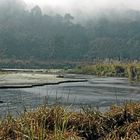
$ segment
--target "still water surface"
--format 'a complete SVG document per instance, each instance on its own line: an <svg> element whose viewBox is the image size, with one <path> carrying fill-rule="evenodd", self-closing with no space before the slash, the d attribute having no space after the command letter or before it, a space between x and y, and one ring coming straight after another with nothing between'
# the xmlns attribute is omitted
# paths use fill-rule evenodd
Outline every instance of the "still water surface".
<svg viewBox="0 0 140 140"><path fill-rule="evenodd" d="M31 109L36 107L40 105L44 105L46 103L50 105L52 104L59 103L65 105L71 105L75 108L80 108L81 106L88 105L96 107L98 107L102 110L103 110L107 109L110 105L115 104L120 104L125 102L126 101L139 101L140 99L140 85L136 84L130 84L127 79L123 78L97 78L93 76L85 75L68 75L68 77L75 78L81 78L88 79L88 81L87 82L71 83L65 83L57 85L48 85L46 86L22 89L0 89L0 101L1 101L5 102L0 104L0 115L2 116L10 112L17 114L25 109Z"/></svg>

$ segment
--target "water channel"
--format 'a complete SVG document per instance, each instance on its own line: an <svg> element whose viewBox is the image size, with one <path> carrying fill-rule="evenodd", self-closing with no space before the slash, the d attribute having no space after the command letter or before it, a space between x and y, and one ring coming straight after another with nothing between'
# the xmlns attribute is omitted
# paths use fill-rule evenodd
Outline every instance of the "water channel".
<svg viewBox="0 0 140 140"><path fill-rule="evenodd" d="M138 84L132 84L125 78L110 78L112 77L104 78L98 78L94 76L88 75L67 75L67 77L72 78L86 79L89 81L85 82L80 82L66 83L55 85L49 85L31 88L11 89L0 89L0 114L1 116L5 115L10 112L16 114L17 112L17 114L27 109L29 110L38 107L38 106L48 104L48 105L59 104L67 106L71 106L76 109L82 108L80 107L83 106L90 106L97 107L102 110L107 110L110 105L115 104L121 104L127 101L139 101L140 99L140 85Z"/></svg>

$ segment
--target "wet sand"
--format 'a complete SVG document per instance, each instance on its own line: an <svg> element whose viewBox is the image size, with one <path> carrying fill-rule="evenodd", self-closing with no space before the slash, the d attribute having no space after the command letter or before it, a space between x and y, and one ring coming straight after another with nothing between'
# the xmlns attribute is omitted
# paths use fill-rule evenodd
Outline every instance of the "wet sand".
<svg viewBox="0 0 140 140"><path fill-rule="evenodd" d="M63 83L74 82L83 82L87 80L83 79L75 79L59 77L59 75L57 74L52 74L36 73L19 72L15 72L13 73L6 73L0 74L0 88L26 88L38 86L51 85Z"/></svg>

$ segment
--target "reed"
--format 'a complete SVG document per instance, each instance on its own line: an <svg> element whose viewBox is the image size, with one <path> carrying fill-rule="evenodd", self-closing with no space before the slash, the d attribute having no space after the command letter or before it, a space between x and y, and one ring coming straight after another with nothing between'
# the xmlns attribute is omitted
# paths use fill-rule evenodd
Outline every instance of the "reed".
<svg viewBox="0 0 140 140"><path fill-rule="evenodd" d="M69 71L73 73L84 74L88 74L95 75L101 77L101 76L108 77L126 77L131 81L136 81L140 80L140 63L133 63L135 62L127 63L118 62L114 61L116 62L102 62L90 65L87 65L79 66L75 68L71 71Z"/></svg>
<svg viewBox="0 0 140 140"><path fill-rule="evenodd" d="M9 115L4 119L0 121L0 140L119 140L123 139L128 140L140 140L140 103L129 102L121 106L115 106L110 107L110 110L104 113L98 111L92 108L83 108L81 112L73 112L65 108L60 106L56 106L48 107L46 106L40 107L35 110L31 112L25 112L19 116L20 117L15 118Z"/></svg>

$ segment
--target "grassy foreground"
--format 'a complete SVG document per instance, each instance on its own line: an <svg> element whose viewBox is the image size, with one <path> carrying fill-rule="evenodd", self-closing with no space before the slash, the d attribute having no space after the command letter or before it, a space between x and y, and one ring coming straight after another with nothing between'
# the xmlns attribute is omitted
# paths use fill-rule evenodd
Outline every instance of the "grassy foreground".
<svg viewBox="0 0 140 140"><path fill-rule="evenodd" d="M62 107L58 106L54 106L49 108L47 107L41 107L37 109L33 112L26 112L21 115L16 119L10 116L8 116L0 122L0 140L140 140L140 103L127 103L122 106L112 106L108 112L102 113L90 108L83 109L83 111L79 112L72 112L68 111Z"/></svg>

